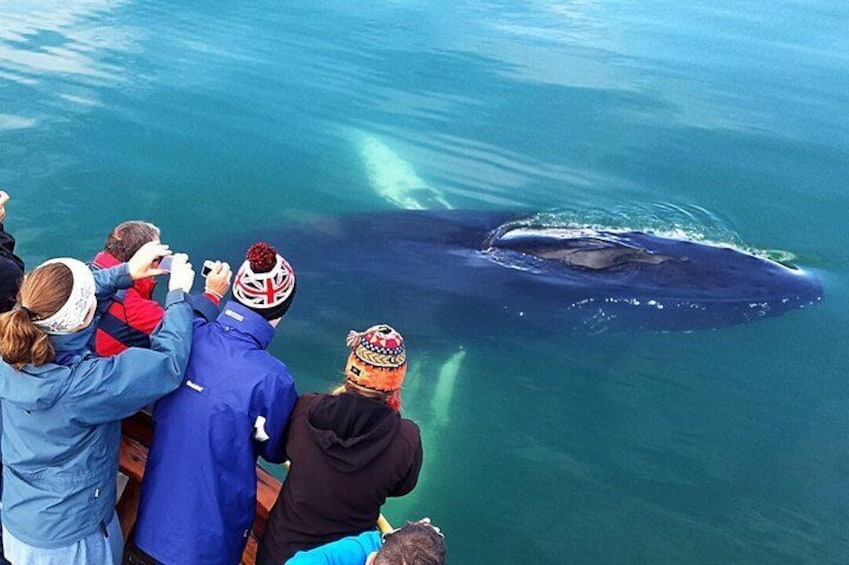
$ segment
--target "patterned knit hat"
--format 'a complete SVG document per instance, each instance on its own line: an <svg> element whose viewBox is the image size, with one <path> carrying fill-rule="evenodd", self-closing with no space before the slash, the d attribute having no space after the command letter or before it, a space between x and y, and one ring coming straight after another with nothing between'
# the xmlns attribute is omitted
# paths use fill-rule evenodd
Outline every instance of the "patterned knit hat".
<svg viewBox="0 0 849 565"><path fill-rule="evenodd" d="M235 276L232 291L235 300L239 303L263 316L267 320L273 320L282 317L288 309L296 291L296 279L294 271L287 261L268 243L254 243L246 254L246 258Z"/></svg>
<svg viewBox="0 0 849 565"><path fill-rule="evenodd" d="M357 386L367 389L382 392L393 392L400 389L406 373L406 350L403 337L393 328L383 323L372 327L363 332L349 331L346 343L352 351L348 358L345 372L347 380Z"/></svg>

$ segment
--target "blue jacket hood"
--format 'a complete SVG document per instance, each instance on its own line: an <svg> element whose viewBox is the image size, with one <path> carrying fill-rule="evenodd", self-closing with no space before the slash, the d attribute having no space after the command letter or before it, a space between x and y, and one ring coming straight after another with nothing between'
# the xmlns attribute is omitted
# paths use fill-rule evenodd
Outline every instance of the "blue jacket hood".
<svg viewBox="0 0 849 565"><path fill-rule="evenodd" d="M91 355L89 347L97 325L93 321L87 327L80 331L64 335L50 335L49 338L57 359L39 367L27 363L19 372L4 363L2 367L3 378L0 382L0 397L30 412L46 410L54 406L58 398L67 390L71 383L71 373L80 361Z"/></svg>
<svg viewBox="0 0 849 565"><path fill-rule="evenodd" d="M254 342L261 349L266 349L274 337L275 329L267 320L255 312L233 300L228 300L215 322L225 328L236 330Z"/></svg>

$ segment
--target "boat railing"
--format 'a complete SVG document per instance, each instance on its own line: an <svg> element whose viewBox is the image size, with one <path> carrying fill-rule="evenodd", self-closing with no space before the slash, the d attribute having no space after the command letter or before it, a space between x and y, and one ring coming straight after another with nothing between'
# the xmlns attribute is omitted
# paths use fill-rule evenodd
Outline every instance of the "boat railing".
<svg viewBox="0 0 849 565"><path fill-rule="evenodd" d="M122 436L119 466L120 471L127 479L117 505L117 511L125 538L129 535L135 524L140 495L140 488L147 459L148 449L153 439L153 424L152 417L143 411L122 422ZM271 509L276 501L282 485L280 481L258 465L257 469L257 504L256 517L241 561L241 565L255 565L258 539L264 531ZM392 527L381 513L377 525L381 532L391 531Z"/></svg>

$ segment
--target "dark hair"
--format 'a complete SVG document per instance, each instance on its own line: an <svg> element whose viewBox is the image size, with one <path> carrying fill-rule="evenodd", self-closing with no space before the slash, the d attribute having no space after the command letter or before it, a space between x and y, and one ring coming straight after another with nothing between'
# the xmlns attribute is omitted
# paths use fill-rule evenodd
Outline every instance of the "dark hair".
<svg viewBox="0 0 849 565"><path fill-rule="evenodd" d="M408 522L406 525L393 533L386 536L385 541L374 560L374 565L444 565L446 556L446 550L443 536L432 526L417 522Z"/></svg>
<svg viewBox="0 0 849 565"><path fill-rule="evenodd" d="M104 245L104 250L112 255L120 262L126 262L145 244L158 238L160 234L159 228L150 223L142 221L127 221L120 224L114 228L107 238Z"/></svg>
<svg viewBox="0 0 849 565"><path fill-rule="evenodd" d="M17 303L12 311L0 315L0 355L4 361L18 370L28 363L40 366L55 359L55 353L47 334L35 325L33 321L47 318L58 312L67 301L73 288L73 273L65 264L53 263L37 268L25 277L18 294Z"/></svg>

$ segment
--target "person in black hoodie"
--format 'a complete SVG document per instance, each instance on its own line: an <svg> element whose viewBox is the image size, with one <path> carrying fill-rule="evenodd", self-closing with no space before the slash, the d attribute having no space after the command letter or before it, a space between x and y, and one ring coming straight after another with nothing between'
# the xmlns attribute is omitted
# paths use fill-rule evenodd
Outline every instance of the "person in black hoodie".
<svg viewBox="0 0 849 565"><path fill-rule="evenodd" d="M9 311L14 306L17 294L24 272L24 262L14 253L15 241L14 237L6 232L3 224L6 215L5 206L11 198L5 191L0 191L0 313Z"/></svg>
<svg viewBox="0 0 849 565"><path fill-rule="evenodd" d="M363 332L350 332L346 341L351 350L345 370L346 383L332 394L307 394L299 399L291 415L286 433L286 452L292 465L271 513L257 555L257 565L281 565L298 551L308 549L374 528L382 505L388 497L402 496L412 491L417 482L422 463L423 453L419 429L415 423L400 416L400 390L406 371L406 350L403 337L388 325L376 325Z"/></svg>

